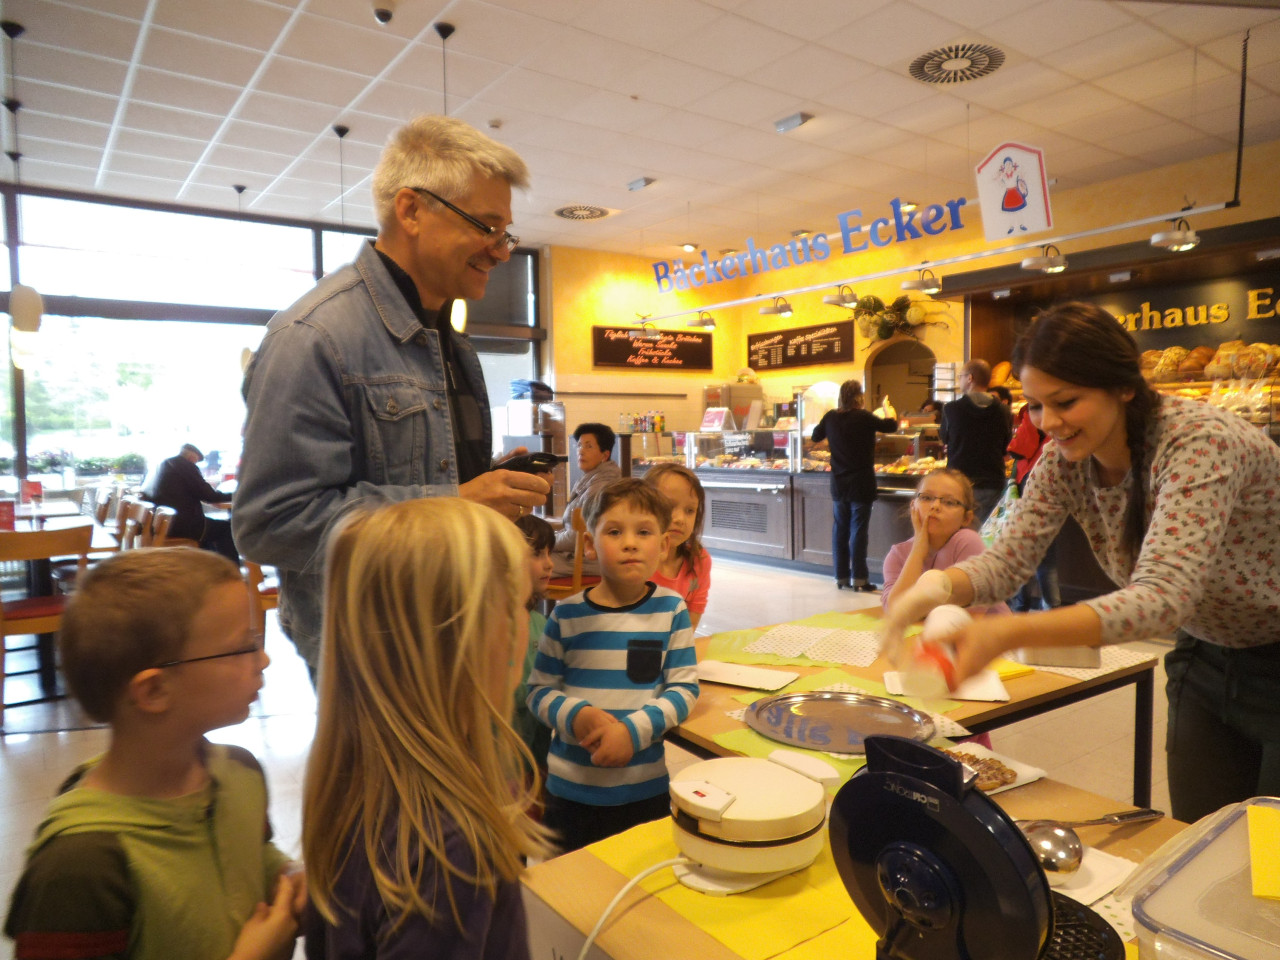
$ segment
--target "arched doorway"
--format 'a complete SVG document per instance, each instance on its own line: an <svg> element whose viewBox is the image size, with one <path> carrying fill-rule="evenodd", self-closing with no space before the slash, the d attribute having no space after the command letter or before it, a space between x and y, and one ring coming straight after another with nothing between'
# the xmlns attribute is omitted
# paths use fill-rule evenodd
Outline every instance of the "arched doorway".
<svg viewBox="0 0 1280 960"><path fill-rule="evenodd" d="M865 385L868 398L867 407L873 409L879 406L886 394L899 414L917 411L932 394L936 356L926 345L911 337L903 336L886 344L867 360Z"/></svg>

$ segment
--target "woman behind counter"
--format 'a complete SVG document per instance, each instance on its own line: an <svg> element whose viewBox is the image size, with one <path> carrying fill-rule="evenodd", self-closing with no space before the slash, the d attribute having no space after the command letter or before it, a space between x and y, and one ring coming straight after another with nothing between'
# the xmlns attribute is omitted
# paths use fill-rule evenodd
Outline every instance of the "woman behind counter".
<svg viewBox="0 0 1280 960"><path fill-rule="evenodd" d="M867 555L869 521L877 489L874 465L874 450L877 432L894 432L897 428L896 420L880 418L863 409L863 391L859 381L849 379L840 386L838 410L828 411L814 429L812 439L817 446L826 441L831 453L831 491L833 502L832 550L837 588L871 592L876 588L869 582Z"/></svg>
<svg viewBox="0 0 1280 960"><path fill-rule="evenodd" d="M572 434L577 448L577 462L581 475L571 489L552 552L553 576L564 577L572 575L576 534L571 523L574 510L584 508L588 497L622 476L620 467L611 457L617 434L604 423L587 422L578 425ZM597 561L584 558L583 574L599 576L599 567Z"/></svg>
<svg viewBox="0 0 1280 960"><path fill-rule="evenodd" d="M1264 433L1232 414L1193 400L1160 396L1141 378L1137 345L1110 314L1088 303L1064 303L1041 314L1015 348L1013 358L1033 422L1051 438L1012 516L988 551L945 570L925 572L916 586L896 597L886 618L885 643L890 653L898 652L903 628L941 603L991 603L1012 593L1029 577L1068 516L1076 518L1104 571L1121 588L1090 600L1054 610L988 618L955 634L957 678L964 679L1007 650L1028 646L1108 644L1155 637L1176 637L1176 646L1165 658L1169 707L1167 745L1169 783L1174 817L1191 822L1223 805L1257 795L1280 795L1280 518L1280 450Z"/></svg>

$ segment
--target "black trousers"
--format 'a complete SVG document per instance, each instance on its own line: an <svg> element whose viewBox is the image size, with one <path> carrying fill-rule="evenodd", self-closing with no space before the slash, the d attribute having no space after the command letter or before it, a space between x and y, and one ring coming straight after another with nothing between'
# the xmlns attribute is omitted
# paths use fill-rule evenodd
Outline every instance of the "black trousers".
<svg viewBox="0 0 1280 960"><path fill-rule="evenodd" d="M616 806L597 806L585 804L547 794L544 824L557 832L557 841L562 853L567 853L644 823L670 816L670 794L664 793L654 797Z"/></svg>
<svg viewBox="0 0 1280 960"><path fill-rule="evenodd" d="M1227 804L1258 796L1280 796L1280 642L1249 648L1225 648L1179 631L1175 648L1165 658L1169 707L1167 743L1168 774L1173 817L1191 823Z"/></svg>

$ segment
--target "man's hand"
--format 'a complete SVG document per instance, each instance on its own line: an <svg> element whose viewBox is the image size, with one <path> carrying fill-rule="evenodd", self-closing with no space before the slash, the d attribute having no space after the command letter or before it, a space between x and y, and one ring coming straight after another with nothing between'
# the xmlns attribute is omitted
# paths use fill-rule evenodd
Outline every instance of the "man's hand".
<svg viewBox="0 0 1280 960"><path fill-rule="evenodd" d="M951 598L951 583L946 573L940 570L927 570L921 574L915 585L900 594L895 590L891 600L890 607L882 621L880 654L890 660L896 669L900 669L905 665L911 646L905 641L905 631L908 626L921 620L933 609L949 602Z"/></svg>
<svg viewBox="0 0 1280 960"><path fill-rule="evenodd" d="M630 731L627 726L619 721L615 720L612 724L602 725L591 732L580 744L591 753L592 764L602 767L623 767L629 762L634 754Z"/></svg>
<svg viewBox="0 0 1280 960"><path fill-rule="evenodd" d="M549 479L544 475L505 470L498 468L486 472L458 487L458 495L462 498L489 506L511 519L515 519L531 511L536 506L544 505L550 489Z"/></svg>
<svg viewBox="0 0 1280 960"><path fill-rule="evenodd" d="M271 904L260 902L252 915L242 928L236 940L230 960L286 960L292 955L298 927L293 911L295 892L294 886L289 877L281 873L278 879L274 900Z"/></svg>

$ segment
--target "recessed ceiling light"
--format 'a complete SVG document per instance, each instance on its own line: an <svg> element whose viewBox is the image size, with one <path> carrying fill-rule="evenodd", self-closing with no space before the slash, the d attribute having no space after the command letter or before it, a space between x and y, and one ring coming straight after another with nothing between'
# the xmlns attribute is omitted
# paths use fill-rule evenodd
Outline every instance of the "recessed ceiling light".
<svg viewBox="0 0 1280 960"><path fill-rule="evenodd" d="M810 235L810 230L806 228L801 228L790 231L793 238L802 238Z"/></svg>
<svg viewBox="0 0 1280 960"><path fill-rule="evenodd" d="M681 245L681 247L684 251L691 253L697 250L699 245L694 242L686 242Z"/></svg>
<svg viewBox="0 0 1280 960"><path fill-rule="evenodd" d="M627 187L629 191L638 191L656 182L655 178L647 177L641 177L627 183Z"/></svg>
<svg viewBox="0 0 1280 960"><path fill-rule="evenodd" d="M813 115L803 112L796 113L774 121L775 131L780 134L786 133L794 130L808 121L813 119Z"/></svg>
<svg viewBox="0 0 1280 960"><path fill-rule="evenodd" d="M999 300L1000 299L1004 299L1010 297L1011 293L1011 289L1007 288L992 291L991 295L993 299Z"/></svg>

